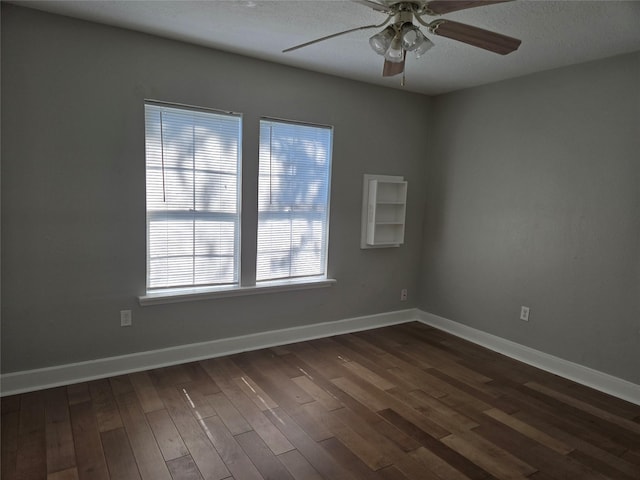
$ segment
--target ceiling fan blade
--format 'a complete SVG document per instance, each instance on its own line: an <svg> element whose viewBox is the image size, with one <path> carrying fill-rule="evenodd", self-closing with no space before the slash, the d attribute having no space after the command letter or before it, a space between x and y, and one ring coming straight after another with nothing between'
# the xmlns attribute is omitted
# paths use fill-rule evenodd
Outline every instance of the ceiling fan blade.
<svg viewBox="0 0 640 480"><path fill-rule="evenodd" d="M295 50L329 39L346 34L356 31L361 30L380 27L382 25L368 25L366 26L358 27L344 31L325 36L311 41L288 48L282 51L282 53L286 53Z"/></svg>
<svg viewBox="0 0 640 480"><path fill-rule="evenodd" d="M425 5L425 10L428 14L435 15L441 15L465 9L474 8L499 3L509 2L513 0L436 0L432 0Z"/></svg>
<svg viewBox="0 0 640 480"><path fill-rule="evenodd" d="M393 11L386 5L385 5L369 0L350 0L353 2L361 4L369 7L375 10L386 13L390 13Z"/></svg>
<svg viewBox="0 0 640 480"><path fill-rule="evenodd" d="M505 55L517 50L521 43L521 40L511 37L468 25L453 21L447 20L437 20L429 24L429 30L434 34L442 36L503 55Z"/></svg>
<svg viewBox="0 0 640 480"><path fill-rule="evenodd" d="M405 62L403 58L402 62L392 62L385 60L383 68L383 77L393 76L402 73L404 70Z"/></svg>

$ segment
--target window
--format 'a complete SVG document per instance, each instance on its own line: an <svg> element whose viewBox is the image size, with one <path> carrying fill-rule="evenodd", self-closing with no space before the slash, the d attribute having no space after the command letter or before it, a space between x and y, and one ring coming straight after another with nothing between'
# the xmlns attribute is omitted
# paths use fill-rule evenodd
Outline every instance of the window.
<svg viewBox="0 0 640 480"><path fill-rule="evenodd" d="M153 103L145 103L146 142L147 256L147 291L162 288L237 284L239 280L239 173L241 154L241 116Z"/></svg>
<svg viewBox="0 0 640 480"><path fill-rule="evenodd" d="M254 238L241 269L240 233L241 223L242 117L236 114L147 100L145 108L146 165L147 289L139 301L144 305L297 289L318 288L332 285L336 281L326 277L332 128L265 118L260 119L259 156L243 160L258 163L258 191L246 190L244 207L250 218L257 218L257 223L244 224L245 243Z"/></svg>
<svg viewBox="0 0 640 480"><path fill-rule="evenodd" d="M332 141L332 128L267 119L261 119L260 126L259 174L258 191L258 220L256 280L261 281L326 275L329 197L329 187Z"/></svg>

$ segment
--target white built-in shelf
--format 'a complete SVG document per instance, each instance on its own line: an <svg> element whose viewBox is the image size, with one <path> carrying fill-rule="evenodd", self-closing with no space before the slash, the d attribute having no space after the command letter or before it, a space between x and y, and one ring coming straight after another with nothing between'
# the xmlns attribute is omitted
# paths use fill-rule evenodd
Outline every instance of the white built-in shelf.
<svg viewBox="0 0 640 480"><path fill-rule="evenodd" d="M380 175L366 175L363 180L363 204L361 248L397 247L404 243L404 235L406 208L407 184L403 177Z"/></svg>

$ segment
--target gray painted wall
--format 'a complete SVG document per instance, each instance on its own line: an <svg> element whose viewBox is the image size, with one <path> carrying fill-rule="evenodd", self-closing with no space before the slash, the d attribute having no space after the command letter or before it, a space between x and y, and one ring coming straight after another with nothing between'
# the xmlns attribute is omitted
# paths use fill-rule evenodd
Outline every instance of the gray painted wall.
<svg viewBox="0 0 640 480"><path fill-rule="evenodd" d="M428 198L425 219L421 309L572 361L640 384L640 52L538 74L437 97L433 104L433 142L427 181ZM520 305L532 308L528 324L519 320Z"/></svg>
<svg viewBox="0 0 640 480"><path fill-rule="evenodd" d="M640 384L640 53L576 66L446 95L433 99L280 66L140 34L2 4L2 372L10 372L419 306L427 311ZM265 115L335 125L329 271L339 282L333 288L139 308L136 297L144 292L145 270L143 101L145 97L244 112L244 205L254 204L258 117ZM362 173L403 175L410 181L406 245L399 249L359 250ZM381 117L388 125L409 130L401 143L379 127ZM119 309L132 308L134 327L119 328ZM532 308L529 324L517 320L521 304ZM409 302L399 302L400 288L409 287ZM253 255L245 237L245 259Z"/></svg>
<svg viewBox="0 0 640 480"><path fill-rule="evenodd" d="M416 307L425 190L420 187L427 166L423 156L429 139L424 127L428 117L430 98L290 68L145 35L2 4L2 372L12 372L258 332ZM137 297L145 291L145 214L143 100L147 98L238 111L244 114L243 148L245 180L242 205L255 204L259 116L265 115L335 126L330 229L329 274L338 281L336 286L324 289L146 307L137 306ZM359 249L362 179L364 173L403 175L409 182L406 246L394 249L366 250ZM133 309L133 327L119 327L119 310ZM410 301L399 302L400 288L409 288ZM401 130L408 132L402 142L393 137Z"/></svg>

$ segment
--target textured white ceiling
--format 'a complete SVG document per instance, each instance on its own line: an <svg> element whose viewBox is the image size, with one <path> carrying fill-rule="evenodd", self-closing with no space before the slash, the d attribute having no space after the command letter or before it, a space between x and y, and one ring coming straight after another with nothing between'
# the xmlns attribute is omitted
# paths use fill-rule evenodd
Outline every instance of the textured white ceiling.
<svg viewBox="0 0 640 480"><path fill-rule="evenodd" d="M400 76L385 78L381 76L383 59L370 49L367 39L379 29L354 32L285 54L282 49L320 37L348 29L382 22L387 16L361 4L344 0L300 0L166 1L96 0L86 1L30 0L12 2L23 6L141 31L279 63L390 87L428 94L437 94L568 65L640 50L640 1L521 0L452 13L443 17L522 39L521 48L510 55L502 56L442 37L429 35L436 46L418 60L408 54L406 68L406 87L400 87Z"/></svg>

